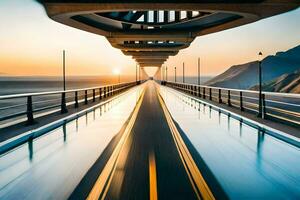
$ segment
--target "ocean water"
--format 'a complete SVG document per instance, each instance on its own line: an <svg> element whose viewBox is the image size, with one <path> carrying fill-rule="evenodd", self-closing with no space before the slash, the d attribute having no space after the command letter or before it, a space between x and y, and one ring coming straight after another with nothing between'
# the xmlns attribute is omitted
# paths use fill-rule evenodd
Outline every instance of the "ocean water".
<svg viewBox="0 0 300 200"><path fill-rule="evenodd" d="M2 76L0 79L0 95L15 94L34 92L59 91L63 89L63 82L61 77L8 77ZM76 76L72 77L68 77L66 80L66 89L75 89L93 87L101 86L109 84L113 84L118 83L118 77L114 76ZM135 76L125 76L121 78L121 82L135 81Z"/></svg>
<svg viewBox="0 0 300 200"><path fill-rule="evenodd" d="M18 77L0 76L0 95L16 94L36 92L57 91L63 89L63 83L61 77ZM118 77L114 76L76 76L70 77L66 79L66 89L77 89L84 88L101 86L109 84L114 84L118 83ZM197 77L190 76L185 78L185 83L197 84ZM121 82L135 81L135 76L121 76ZM204 83L212 77L203 76L205 77L201 77L201 83ZM174 81L174 77L171 76L167 78L170 81ZM177 82L182 82L182 77L177 77Z"/></svg>

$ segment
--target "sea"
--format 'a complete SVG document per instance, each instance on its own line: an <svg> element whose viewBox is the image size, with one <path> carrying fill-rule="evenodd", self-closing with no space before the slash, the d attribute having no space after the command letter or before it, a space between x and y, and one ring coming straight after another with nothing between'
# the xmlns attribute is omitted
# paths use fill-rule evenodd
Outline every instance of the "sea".
<svg viewBox="0 0 300 200"><path fill-rule="evenodd" d="M63 89L63 81L61 77L57 77L55 76L51 77L27 76L0 76L0 95L18 94L27 93L38 92L59 91ZM111 84L115 84L119 82L118 77L114 76L74 76L66 78L66 89L79 89L84 88L101 86ZM135 76L120 76L120 82L124 82L135 81ZM197 84L198 80L197 77L191 76L185 78L185 83ZM204 83L212 77L206 76L200 77L201 83ZM167 78L170 81L174 81L174 77L171 76ZM177 77L177 82L182 82L182 77Z"/></svg>

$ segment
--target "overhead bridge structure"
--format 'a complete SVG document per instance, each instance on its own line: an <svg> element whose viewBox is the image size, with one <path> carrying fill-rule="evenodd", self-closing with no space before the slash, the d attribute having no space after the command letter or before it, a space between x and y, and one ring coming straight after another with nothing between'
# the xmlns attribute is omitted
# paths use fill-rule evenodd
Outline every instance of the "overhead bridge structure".
<svg viewBox="0 0 300 200"><path fill-rule="evenodd" d="M157 1L153 0L90 0L86 1L80 0L40 0L45 7L49 17L56 21L69 26L100 35L105 36L113 47L120 49L126 55L131 56L138 63L140 67L155 66L160 67L170 56L174 56L182 49L189 47L192 42L196 37L232 28L253 22L294 9L299 6L299 1L295 0L250 0L246 1L236 0L164 0Z"/></svg>

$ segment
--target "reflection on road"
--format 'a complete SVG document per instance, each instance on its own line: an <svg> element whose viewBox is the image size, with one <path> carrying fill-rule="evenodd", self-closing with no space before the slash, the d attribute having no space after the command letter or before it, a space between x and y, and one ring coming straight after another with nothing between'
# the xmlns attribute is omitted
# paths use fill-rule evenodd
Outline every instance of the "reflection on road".
<svg viewBox="0 0 300 200"><path fill-rule="evenodd" d="M255 199L259 198L270 199L296 199L300 197L300 149L264 133L239 121L200 103L171 89L164 87L160 87L160 92L173 118L179 125L208 167L221 185L224 190L231 199Z"/></svg>
<svg viewBox="0 0 300 200"><path fill-rule="evenodd" d="M142 85L131 89L131 90L81 117L59 127L38 138L29 140L28 143L20 146L7 153L0 156L0 199L66 199L80 181L87 171L101 154L110 141L120 130L135 106L144 86Z"/></svg>

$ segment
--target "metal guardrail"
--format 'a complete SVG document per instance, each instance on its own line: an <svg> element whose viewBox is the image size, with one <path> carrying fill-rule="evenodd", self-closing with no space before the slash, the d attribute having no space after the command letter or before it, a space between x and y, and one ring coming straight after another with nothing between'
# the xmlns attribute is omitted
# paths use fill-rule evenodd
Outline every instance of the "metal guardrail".
<svg viewBox="0 0 300 200"><path fill-rule="evenodd" d="M140 81L135 82L131 82L111 85L107 85L99 87L94 87L61 91L57 91L34 93L26 93L22 94L8 95L0 96L0 122L4 122L8 120L17 120L17 118L22 116L27 118L27 124L34 124L35 120L35 113L40 113L43 111L57 109L54 111L59 111L63 114L68 112L68 107L73 105L76 109L81 104L87 105L90 101L95 102L97 98L100 100L104 98L108 97L121 92L140 83Z"/></svg>
<svg viewBox="0 0 300 200"><path fill-rule="evenodd" d="M242 90L226 88L205 86L203 85L197 85L191 84L170 82L162 81L161 84L165 85L201 98L206 99L217 102L221 104L226 104L230 107L234 107L239 109L243 111L252 113L264 119L269 119L286 123L300 127L300 94L286 93L266 92L262 92L261 105L262 103L261 109L259 106L259 92L251 90Z"/></svg>

